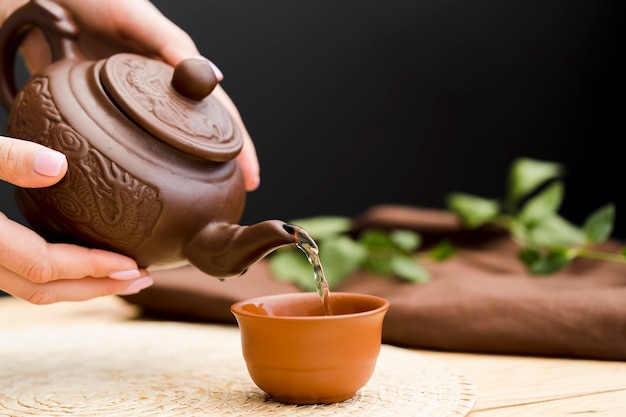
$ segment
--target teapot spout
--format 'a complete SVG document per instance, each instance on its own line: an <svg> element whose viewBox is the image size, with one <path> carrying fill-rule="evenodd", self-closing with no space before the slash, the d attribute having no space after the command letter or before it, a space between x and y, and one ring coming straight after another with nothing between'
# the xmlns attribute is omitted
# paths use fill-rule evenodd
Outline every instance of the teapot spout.
<svg viewBox="0 0 626 417"><path fill-rule="evenodd" d="M190 241L185 250L185 254L190 263L205 273L218 278L223 278L242 275L253 264L280 247L298 243L297 232L293 226L278 220L268 220L249 226L245 226L222 223L212 223L208 225Z"/></svg>

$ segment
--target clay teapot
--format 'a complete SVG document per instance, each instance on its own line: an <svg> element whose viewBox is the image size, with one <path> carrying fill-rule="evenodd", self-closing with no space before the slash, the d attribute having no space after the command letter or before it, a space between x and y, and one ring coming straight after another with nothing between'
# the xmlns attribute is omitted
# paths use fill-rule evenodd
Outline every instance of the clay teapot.
<svg viewBox="0 0 626 417"><path fill-rule="evenodd" d="M88 59L78 45L79 29L66 9L48 0L34 0L24 5L8 18L0 31L0 57L1 61L0 100L9 113L7 132L9 136L33 141L65 153L69 166L67 174L57 185L38 189L17 188L16 193L18 207L34 229L49 241L73 243L120 252L134 258L142 268L168 268L190 263L206 273L218 277L239 276L253 263L278 247L297 242L297 230L281 221L269 220L249 226L238 225L244 208L246 191L236 158L243 144L242 133L232 117L212 92L218 82L207 60L196 58L183 61L174 68L160 61L136 54L120 53L101 60ZM14 72L17 50L29 29L39 27L49 42L53 62L42 71L31 76L17 92Z"/></svg>

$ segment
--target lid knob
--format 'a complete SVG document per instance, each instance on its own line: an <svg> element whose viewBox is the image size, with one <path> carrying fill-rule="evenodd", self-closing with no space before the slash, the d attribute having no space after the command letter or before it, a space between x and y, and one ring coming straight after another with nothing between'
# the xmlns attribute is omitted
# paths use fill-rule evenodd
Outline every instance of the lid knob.
<svg viewBox="0 0 626 417"><path fill-rule="evenodd" d="M171 84L176 91L191 100L200 101L209 95L214 89L218 83L218 81L209 61L204 58L189 58L182 61L175 67L172 78Z"/></svg>

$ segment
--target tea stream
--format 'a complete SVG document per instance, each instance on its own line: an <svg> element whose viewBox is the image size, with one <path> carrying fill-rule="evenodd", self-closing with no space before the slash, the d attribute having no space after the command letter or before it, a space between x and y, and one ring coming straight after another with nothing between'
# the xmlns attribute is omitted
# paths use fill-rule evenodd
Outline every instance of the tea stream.
<svg viewBox="0 0 626 417"><path fill-rule="evenodd" d="M288 225L287 227L292 228L292 233L296 240L296 246L302 251L313 268L315 283L318 294L323 303L325 315L333 315L330 303L330 292L327 280L326 280L320 260L319 255L319 250L318 246L311 236L305 230L298 226L294 225Z"/></svg>

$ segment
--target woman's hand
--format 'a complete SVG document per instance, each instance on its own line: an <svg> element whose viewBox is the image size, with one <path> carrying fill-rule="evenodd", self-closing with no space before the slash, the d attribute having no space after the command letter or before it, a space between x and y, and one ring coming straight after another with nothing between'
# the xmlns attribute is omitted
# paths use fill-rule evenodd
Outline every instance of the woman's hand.
<svg viewBox="0 0 626 417"><path fill-rule="evenodd" d="M90 249L68 244L50 244L31 230L7 218L4 214L0 213L0 290L36 304L48 304L61 301L78 301L111 294L133 294L151 285L153 281L144 270L140 270L132 259L122 255L101 250ZM58 182L67 172L67 161L63 154L34 143L0 136L0 179L22 187L45 187Z"/></svg>
<svg viewBox="0 0 626 417"><path fill-rule="evenodd" d="M9 219L0 212L0 290L37 304L47 304L60 301L77 301L110 294L133 294L151 285L153 281L146 271L139 269L135 261L120 254L66 244L50 244L31 230ZM199 52L191 38L181 29L165 17L147 0L60 0L56 2L68 9L80 30L80 42L84 52L95 60L122 51L130 51L159 58L173 65L189 57L199 56ZM22 187L45 187L57 183L67 172L67 162L63 154L31 142L0 136L0 179ZM259 166L253 143L234 104L219 85L214 91L237 119L244 133L244 146L238 158L244 175L247 190L252 191L259 186ZM34 29L25 39L20 49L30 73L40 70L50 62L49 47L40 30ZM0 0L0 26L11 13L24 4L27 0ZM216 73L221 80L221 73L216 67Z"/></svg>

